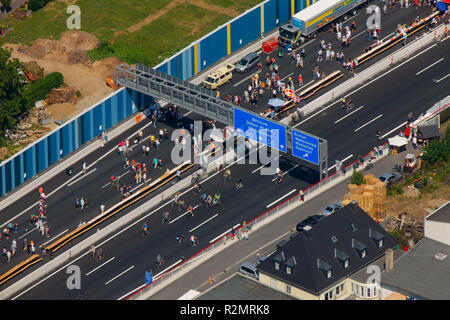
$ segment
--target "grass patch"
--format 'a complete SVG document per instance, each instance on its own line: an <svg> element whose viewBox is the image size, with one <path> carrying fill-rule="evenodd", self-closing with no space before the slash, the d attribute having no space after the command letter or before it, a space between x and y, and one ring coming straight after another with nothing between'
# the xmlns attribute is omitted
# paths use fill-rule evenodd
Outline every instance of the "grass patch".
<svg viewBox="0 0 450 320"><path fill-rule="evenodd" d="M233 8L241 12L242 12L253 7L258 4L262 2L261 0L205 0L206 3L208 3L222 7L227 8Z"/></svg>
<svg viewBox="0 0 450 320"><path fill-rule="evenodd" d="M129 63L141 62L147 65L153 66L160 62L165 58L174 54L203 35L214 29L218 25L225 23L230 17L212 12L191 4L185 3L176 7L164 15L137 31L128 35L121 35L116 38L114 42L104 43L102 48L93 50L89 53L93 59L102 59L111 56L115 56Z"/></svg>

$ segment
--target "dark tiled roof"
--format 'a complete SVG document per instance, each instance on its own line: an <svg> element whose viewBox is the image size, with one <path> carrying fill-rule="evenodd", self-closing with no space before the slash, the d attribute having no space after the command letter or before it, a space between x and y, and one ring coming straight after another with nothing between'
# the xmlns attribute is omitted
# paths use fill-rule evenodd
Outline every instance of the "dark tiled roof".
<svg viewBox="0 0 450 320"><path fill-rule="evenodd" d="M340 280L356 272L378 258L382 257L387 249L395 247L397 243L392 237L356 204L351 203L315 224L309 231L301 233L294 237L286 244L258 266L260 272L307 291L313 294L318 295ZM296 264L292 269L291 275L286 273L286 263L295 256ZM280 266L280 270L275 270L274 257L281 256L282 252L285 259ZM379 248L374 238L383 238L383 246ZM365 257L361 259L361 250L365 250ZM331 278L327 278L327 272L331 268ZM351 223L357 227L354 232L351 227ZM348 267L345 268L345 259L348 259ZM337 237L337 241L332 241L333 236Z"/></svg>
<svg viewBox="0 0 450 320"><path fill-rule="evenodd" d="M422 135L422 138L425 139L429 139L436 138L440 137L438 125L425 125L423 126L419 126L419 130Z"/></svg>
<svg viewBox="0 0 450 320"><path fill-rule="evenodd" d="M296 298L262 284L255 280L250 279L244 276L239 273L235 273L234 275L222 282L209 289L195 299L198 300L297 300Z"/></svg>
<svg viewBox="0 0 450 320"><path fill-rule="evenodd" d="M433 221L450 223L450 201L448 201L448 202L439 208L431 214L425 218L427 219L425 220Z"/></svg>

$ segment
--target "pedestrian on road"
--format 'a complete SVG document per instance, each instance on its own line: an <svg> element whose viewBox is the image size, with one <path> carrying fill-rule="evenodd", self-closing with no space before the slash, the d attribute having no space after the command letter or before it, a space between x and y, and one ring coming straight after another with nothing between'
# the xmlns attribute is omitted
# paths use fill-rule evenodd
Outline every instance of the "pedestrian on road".
<svg viewBox="0 0 450 320"><path fill-rule="evenodd" d="M80 207L80 202L79 198L76 198L75 203L75 207L77 212L78 211Z"/></svg>
<svg viewBox="0 0 450 320"><path fill-rule="evenodd" d="M101 203L100 208L101 213L104 213L105 207L105 206L106 205L102 204Z"/></svg>
<svg viewBox="0 0 450 320"><path fill-rule="evenodd" d="M304 193L301 189L299 193L301 201L304 202Z"/></svg>
<svg viewBox="0 0 450 320"><path fill-rule="evenodd" d="M86 174L87 168L86 162L84 162L82 166L83 173Z"/></svg>

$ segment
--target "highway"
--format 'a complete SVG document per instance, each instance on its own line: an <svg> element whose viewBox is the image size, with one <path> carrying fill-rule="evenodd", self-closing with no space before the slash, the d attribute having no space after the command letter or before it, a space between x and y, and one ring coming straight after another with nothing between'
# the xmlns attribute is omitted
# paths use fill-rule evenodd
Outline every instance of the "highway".
<svg viewBox="0 0 450 320"><path fill-rule="evenodd" d="M117 299L125 296L144 283L144 271L151 271L156 275L164 269L179 263L208 245L213 240L234 226L258 216L283 199L289 194L294 194L317 180L317 173L302 164L297 164L288 156L283 156L280 166L283 171L291 170L280 185L274 184L272 176L262 176L258 174L259 165L241 165L235 164L230 167L233 177L241 177L244 183L244 189L234 191L231 184L224 184L222 173L209 177L202 185L204 190L209 193L222 192L223 204L213 208L197 207L195 216L191 218L167 203L173 223L161 225L161 214L165 207L157 208L144 217L99 244L105 253L103 262L96 262L86 256L75 257L70 263L80 266L83 275L81 292L88 299ZM412 112L415 117L448 94L450 67L448 59L450 44L448 39L438 46L433 45L389 70L386 74L375 81L362 86L351 95L355 105L354 113L347 115L340 109L339 103L331 105L299 123L298 127L328 140L329 163L333 164L336 159L351 161L357 154L365 155L376 143L374 136L376 128L380 128L385 139L396 134L402 127L408 113ZM68 290L66 286L67 274L64 267L14 298L23 299L76 299L80 294L80 290ZM177 244L174 237L179 233L196 235L200 241L199 247L190 248L187 243ZM199 195L189 190L183 197L187 204L196 205L199 201ZM164 267L156 269L152 266L158 253L166 259ZM150 234L144 238L140 232L140 227L145 220L150 226ZM305 217L312 213L304 212Z"/></svg>

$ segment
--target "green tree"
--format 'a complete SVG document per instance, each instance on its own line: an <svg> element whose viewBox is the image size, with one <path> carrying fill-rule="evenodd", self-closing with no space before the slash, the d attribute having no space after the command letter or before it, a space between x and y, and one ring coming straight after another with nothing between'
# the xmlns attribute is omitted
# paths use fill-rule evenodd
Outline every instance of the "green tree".
<svg viewBox="0 0 450 320"><path fill-rule="evenodd" d="M364 176L359 172L355 170L354 169L351 179L351 183L354 184L358 185L358 186L364 183Z"/></svg>
<svg viewBox="0 0 450 320"><path fill-rule="evenodd" d="M11 4L12 0L1 0L0 2L1 2L3 6L3 10L9 11L11 8Z"/></svg>
<svg viewBox="0 0 450 320"><path fill-rule="evenodd" d="M10 59L10 52L0 48L0 130L3 131L10 128L16 124L18 115L19 116L30 107L30 101L24 96L23 91L24 87L20 79L19 71L22 67L21 63L16 59Z"/></svg>
<svg viewBox="0 0 450 320"><path fill-rule="evenodd" d="M440 161L446 162L448 159L450 152L450 144L448 140L449 139L446 139L442 141L435 140L431 141L425 149L424 152L423 156L423 160L427 161L429 165L432 165Z"/></svg>

